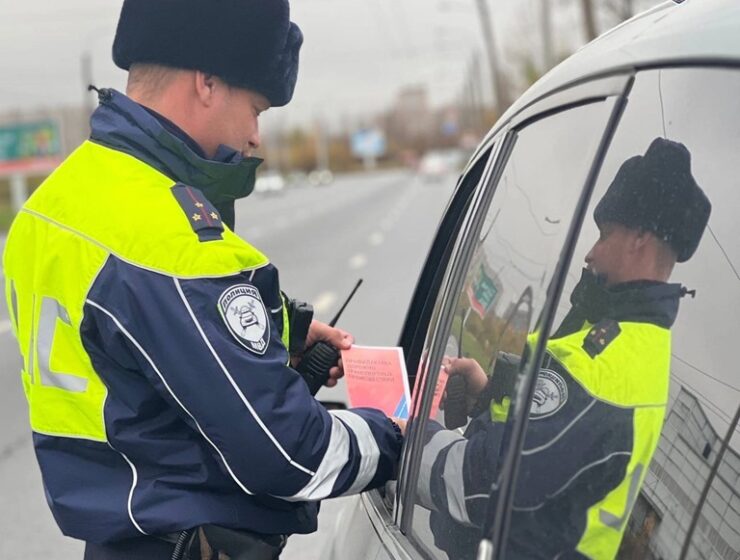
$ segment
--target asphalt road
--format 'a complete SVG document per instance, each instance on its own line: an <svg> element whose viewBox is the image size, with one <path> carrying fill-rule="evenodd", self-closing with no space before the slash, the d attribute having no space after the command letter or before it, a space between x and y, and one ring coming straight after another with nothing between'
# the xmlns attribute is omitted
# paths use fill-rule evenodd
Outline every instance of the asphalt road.
<svg viewBox="0 0 740 560"><path fill-rule="evenodd" d="M330 186L295 188L277 195L249 197L237 207L237 232L268 255L280 271L282 287L290 296L314 303L318 319L330 319L360 276L365 282L340 320L339 326L353 333L358 343L368 345L392 345L396 343L417 276L454 183L454 176L435 184L424 184L408 173L396 171L338 177ZM34 457L27 417L27 407L19 379L20 357L11 330L4 298L0 298L0 424L0 524L3 534L0 538L0 559L41 559L76 560L82 557L82 543L61 535L45 503L39 471ZM342 501L323 503L318 534L291 538L283 558L288 560L318 558L326 539L330 538ZM341 386L318 394L325 400L344 400L346 393Z"/></svg>

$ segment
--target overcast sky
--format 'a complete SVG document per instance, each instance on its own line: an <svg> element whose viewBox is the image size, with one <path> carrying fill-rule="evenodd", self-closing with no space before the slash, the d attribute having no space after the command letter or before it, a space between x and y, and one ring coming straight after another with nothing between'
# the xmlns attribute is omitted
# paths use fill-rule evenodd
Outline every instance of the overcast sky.
<svg viewBox="0 0 740 560"><path fill-rule="evenodd" d="M432 104L440 104L453 100L460 90L472 53L482 51L481 29L474 0L293 0L291 17L304 31L305 39L296 94L291 104L269 116L265 125L280 118L280 126L320 118L337 119L376 111L388 105L404 85L423 84L428 87ZM83 51L91 52L94 80L97 85L123 88L125 75L112 64L110 52L121 0L35 0L31 2L0 0L0 112L25 107L80 104L84 96L80 62ZM492 18L506 64L512 68L519 64L519 54L535 48L539 0L498 0L491 2ZM579 43L578 34L569 33L560 43ZM572 9L558 8L561 20Z"/></svg>

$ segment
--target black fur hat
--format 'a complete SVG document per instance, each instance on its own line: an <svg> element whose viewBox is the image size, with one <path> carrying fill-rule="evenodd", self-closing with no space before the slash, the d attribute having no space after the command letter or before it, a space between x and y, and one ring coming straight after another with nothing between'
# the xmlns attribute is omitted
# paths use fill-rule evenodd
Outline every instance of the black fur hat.
<svg viewBox="0 0 740 560"><path fill-rule="evenodd" d="M283 106L289 102L293 94L297 77L299 52L303 39L300 29L290 21L289 0L124 0L113 46L113 61L119 67L127 71L133 63L154 63L177 68L199 70L216 75L230 85L254 90L268 98L273 106Z"/></svg>
<svg viewBox="0 0 740 560"><path fill-rule="evenodd" d="M645 154L630 158L622 164L607 191L594 210L594 219L598 225L609 222L653 232L671 246L676 253L678 262L684 262L692 256L697 248L710 216L711 204L692 176L690 154L685 145L658 137L652 141Z"/></svg>

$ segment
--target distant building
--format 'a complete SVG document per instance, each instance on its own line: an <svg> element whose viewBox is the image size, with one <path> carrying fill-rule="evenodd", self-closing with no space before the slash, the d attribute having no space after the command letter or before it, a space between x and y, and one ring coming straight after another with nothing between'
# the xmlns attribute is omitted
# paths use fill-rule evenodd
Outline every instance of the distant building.
<svg viewBox="0 0 740 560"><path fill-rule="evenodd" d="M660 441L634 508L620 558L660 559L665 560L679 558L691 519L720 448L724 434L718 434L707 418L700 403L692 393L681 388L667 415ZM701 511L688 556L692 560L740 560L740 454L728 447Z"/></svg>
<svg viewBox="0 0 740 560"><path fill-rule="evenodd" d="M412 86L402 89L399 93L395 102L388 112L385 121L385 126L389 138L393 140L400 145L414 147L425 147L434 133L434 115L429 106L428 95L426 88L422 86Z"/></svg>

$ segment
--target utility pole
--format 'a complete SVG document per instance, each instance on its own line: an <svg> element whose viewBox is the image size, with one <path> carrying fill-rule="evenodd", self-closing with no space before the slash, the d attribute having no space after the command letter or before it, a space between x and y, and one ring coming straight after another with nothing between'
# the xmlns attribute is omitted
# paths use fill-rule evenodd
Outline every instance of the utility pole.
<svg viewBox="0 0 740 560"><path fill-rule="evenodd" d="M476 0L476 3L480 20L490 68L496 109L499 117L510 103L505 82L499 66L496 50L493 28L491 23L487 0Z"/></svg>
<svg viewBox="0 0 740 560"><path fill-rule="evenodd" d="M475 132L484 128L485 124L485 116L482 87L481 78L481 71L480 54L475 52L472 58L470 70L470 78L471 100L472 104L471 111L473 118L472 127Z"/></svg>
<svg viewBox="0 0 740 560"><path fill-rule="evenodd" d="M555 59L552 33L551 0L540 0L541 4L541 26L543 55L542 60L544 73L555 65Z"/></svg>
<svg viewBox="0 0 740 560"><path fill-rule="evenodd" d="M84 106L88 114L93 112L95 105L93 100L94 92L89 92L87 87L93 83L92 58L91 54L89 50L84 50L80 56L81 76L84 94Z"/></svg>
<svg viewBox="0 0 740 560"><path fill-rule="evenodd" d="M597 35L595 16L592 0L581 0L582 14L583 15L584 29L587 41L593 40Z"/></svg>

